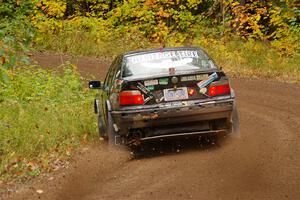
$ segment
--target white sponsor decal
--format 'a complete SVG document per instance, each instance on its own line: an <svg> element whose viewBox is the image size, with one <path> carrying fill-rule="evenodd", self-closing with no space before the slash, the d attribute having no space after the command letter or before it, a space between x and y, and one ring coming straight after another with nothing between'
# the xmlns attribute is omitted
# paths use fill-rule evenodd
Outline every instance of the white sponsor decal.
<svg viewBox="0 0 300 200"><path fill-rule="evenodd" d="M184 58L199 58L198 51L194 51L186 50L184 51L174 51L158 52L145 54L132 56L128 57L127 60L129 62L135 64L135 63L146 62L154 60L164 59L171 58L183 59Z"/></svg>
<svg viewBox="0 0 300 200"><path fill-rule="evenodd" d="M194 75L181 77L181 81L184 81L182 82L187 81L202 80L207 78L209 76L206 74L197 74L199 75Z"/></svg>
<svg viewBox="0 0 300 200"><path fill-rule="evenodd" d="M198 83L197 84L200 89L208 85L216 79L218 78L218 74L215 72L211 74L208 78L209 79L203 80Z"/></svg>
<svg viewBox="0 0 300 200"><path fill-rule="evenodd" d="M145 86L149 86L158 85L158 80L156 79L154 80L150 80L144 81L144 84Z"/></svg>

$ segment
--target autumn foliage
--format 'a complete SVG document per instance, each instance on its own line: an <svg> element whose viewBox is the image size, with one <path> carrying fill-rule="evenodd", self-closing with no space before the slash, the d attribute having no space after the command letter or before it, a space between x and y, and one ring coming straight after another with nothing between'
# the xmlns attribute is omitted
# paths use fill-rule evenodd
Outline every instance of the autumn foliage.
<svg viewBox="0 0 300 200"><path fill-rule="evenodd" d="M46 0L39 1L35 4L38 11L37 16L33 17L33 21L37 24L42 21L47 21L52 24L53 21L70 20L80 17L92 17L106 21L106 26L117 28L124 27L130 29L138 29L143 35L152 40L164 42L170 35L178 33L189 33L183 37L186 39L194 36L192 29L200 24L206 24L200 28L205 28L220 27L222 34L234 34L244 39L251 38L266 41L271 41L283 39L287 37L296 37L290 40L297 40L297 34L299 34L299 2L287 0L273 1L247 0L216 0L214 1L208 0L132 0L122 1L88 0Z"/></svg>
<svg viewBox="0 0 300 200"><path fill-rule="evenodd" d="M1 0L0 13L1 29L10 26L6 22L12 19L30 22L32 26L37 30L37 44L43 43L43 37L48 34L56 35L63 32L76 32L76 29L82 29L87 32L96 30L98 33L96 40L106 40L105 36L124 37L124 33L139 35L146 38L151 42L157 42L163 46L176 44L178 45L189 44L196 37L197 33L205 31L210 33L209 37L213 37L217 39L221 38L234 36L244 40L252 39L269 43L270 47L274 48L283 55L292 56L299 51L299 37L300 33L299 22L299 1L293 0L273 0L269 1L251 0L25 0L21 1L7 0ZM3 43L3 37L0 32L1 43ZM2 49L0 56L4 54Z"/></svg>

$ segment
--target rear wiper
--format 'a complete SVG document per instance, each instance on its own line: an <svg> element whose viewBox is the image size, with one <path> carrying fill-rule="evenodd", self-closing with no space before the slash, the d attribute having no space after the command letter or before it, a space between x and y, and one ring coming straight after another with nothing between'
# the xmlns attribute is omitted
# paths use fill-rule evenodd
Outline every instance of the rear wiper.
<svg viewBox="0 0 300 200"><path fill-rule="evenodd" d="M212 72L218 70L217 68L213 68L204 70L199 69L195 70L196 69L188 69L180 70L176 70L175 75L176 73L177 72L185 72L186 70L187 73L194 72L198 72L196 73L200 72L203 73Z"/></svg>

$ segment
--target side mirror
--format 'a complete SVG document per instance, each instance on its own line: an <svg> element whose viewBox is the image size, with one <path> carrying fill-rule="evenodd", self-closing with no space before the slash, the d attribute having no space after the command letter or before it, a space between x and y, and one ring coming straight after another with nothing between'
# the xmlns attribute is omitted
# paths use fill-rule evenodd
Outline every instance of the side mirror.
<svg viewBox="0 0 300 200"><path fill-rule="evenodd" d="M99 81L90 81L89 84L89 88L92 89L102 89L101 82Z"/></svg>

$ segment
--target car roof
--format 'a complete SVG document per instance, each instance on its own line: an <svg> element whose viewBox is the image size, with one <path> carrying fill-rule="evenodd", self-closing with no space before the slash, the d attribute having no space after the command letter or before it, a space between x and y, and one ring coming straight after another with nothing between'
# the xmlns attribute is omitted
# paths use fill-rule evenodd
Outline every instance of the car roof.
<svg viewBox="0 0 300 200"><path fill-rule="evenodd" d="M195 50L193 51L198 50L202 51L204 50L198 47L187 47L183 46L181 47L172 47L158 48L142 50L132 51L127 52L122 55L125 57L135 55L148 53L152 53L164 51L181 50Z"/></svg>

